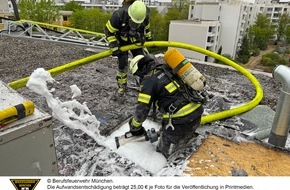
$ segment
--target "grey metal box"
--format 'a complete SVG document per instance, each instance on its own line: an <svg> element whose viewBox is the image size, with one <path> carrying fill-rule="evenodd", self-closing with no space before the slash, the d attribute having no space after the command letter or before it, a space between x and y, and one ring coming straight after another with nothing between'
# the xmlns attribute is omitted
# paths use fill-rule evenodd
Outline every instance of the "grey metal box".
<svg viewBox="0 0 290 190"><path fill-rule="evenodd" d="M58 175L57 161L56 156L52 124L52 116L40 110L35 107L34 113L31 115L9 124L2 128L0 128L0 176L54 176ZM21 96L21 95L1 81L0 82L0 110L28 101Z"/></svg>

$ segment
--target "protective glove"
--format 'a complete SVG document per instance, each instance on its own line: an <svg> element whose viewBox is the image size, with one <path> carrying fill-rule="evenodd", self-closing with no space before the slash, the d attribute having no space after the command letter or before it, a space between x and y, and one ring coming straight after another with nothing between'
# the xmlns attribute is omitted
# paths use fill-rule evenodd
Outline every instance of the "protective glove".
<svg viewBox="0 0 290 190"><path fill-rule="evenodd" d="M154 40L152 36L150 37L146 37L146 41L149 42ZM158 46L152 45L154 46L150 46L150 48L156 48Z"/></svg>
<svg viewBox="0 0 290 190"><path fill-rule="evenodd" d="M120 50L118 42L115 41L115 42L110 43L109 46L112 52L112 56L118 56L122 55L122 51Z"/></svg>
<svg viewBox="0 0 290 190"><path fill-rule="evenodd" d="M144 127L142 125L138 127L134 126L132 122L133 118L131 118L129 122L130 130L130 131L133 136L137 136L146 135L146 131Z"/></svg>
<svg viewBox="0 0 290 190"><path fill-rule="evenodd" d="M146 41L153 41L153 37L151 35L150 37L146 37Z"/></svg>
<svg viewBox="0 0 290 190"><path fill-rule="evenodd" d="M118 48L120 47L113 47L115 48L111 48L112 54L112 56L117 56L117 57L122 55L123 52Z"/></svg>

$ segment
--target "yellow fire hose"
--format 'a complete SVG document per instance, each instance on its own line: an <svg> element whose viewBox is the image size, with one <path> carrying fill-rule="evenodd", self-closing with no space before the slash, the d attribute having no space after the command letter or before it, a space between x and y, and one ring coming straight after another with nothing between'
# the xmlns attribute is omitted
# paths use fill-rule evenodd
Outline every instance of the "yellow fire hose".
<svg viewBox="0 0 290 190"><path fill-rule="evenodd" d="M4 127L8 124L23 118L34 113L34 103L31 101L26 101L21 104L20 104L6 108L7 109L0 110L0 127Z"/></svg>
<svg viewBox="0 0 290 190"><path fill-rule="evenodd" d="M263 97L263 91L259 82L250 72L234 62L218 54L208 50L192 45L184 43L179 42L163 41L153 41L144 43L144 47L176 47L190 50L204 54L214 58L234 68L250 80L250 81L254 86L256 91L256 95L251 101L244 104L235 108L203 116L201 122L201 124L209 123L215 121L238 115L252 109L257 106ZM65 64L47 71L53 76L60 74L66 71L71 70L83 65L94 61L111 55L112 53L111 50L104 51L91 56ZM17 80L7 84L14 89L24 88L29 78L28 77L21 79ZM129 45L121 47L121 51L128 51L128 50L140 48L140 45Z"/></svg>

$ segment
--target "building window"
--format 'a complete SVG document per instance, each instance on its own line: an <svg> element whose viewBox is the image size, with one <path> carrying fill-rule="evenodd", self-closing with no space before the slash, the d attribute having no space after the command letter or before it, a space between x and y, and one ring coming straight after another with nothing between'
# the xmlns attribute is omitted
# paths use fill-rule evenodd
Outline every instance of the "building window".
<svg viewBox="0 0 290 190"><path fill-rule="evenodd" d="M213 27L209 27L208 30L208 32L212 32L213 31Z"/></svg>

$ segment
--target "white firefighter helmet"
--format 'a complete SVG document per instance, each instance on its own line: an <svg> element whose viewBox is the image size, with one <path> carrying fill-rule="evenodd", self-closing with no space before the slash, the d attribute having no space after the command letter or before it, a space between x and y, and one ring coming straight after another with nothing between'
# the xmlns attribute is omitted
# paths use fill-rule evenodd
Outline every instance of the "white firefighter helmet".
<svg viewBox="0 0 290 190"><path fill-rule="evenodd" d="M128 14L132 21L138 24L142 23L145 20L146 16L146 10L147 10L145 5L142 1L138 0L136 0L133 4L129 6L128 10Z"/></svg>
<svg viewBox="0 0 290 190"><path fill-rule="evenodd" d="M135 74L138 69L138 62L145 56L143 55L138 55L136 56L131 60L130 65L130 70L133 75Z"/></svg>

